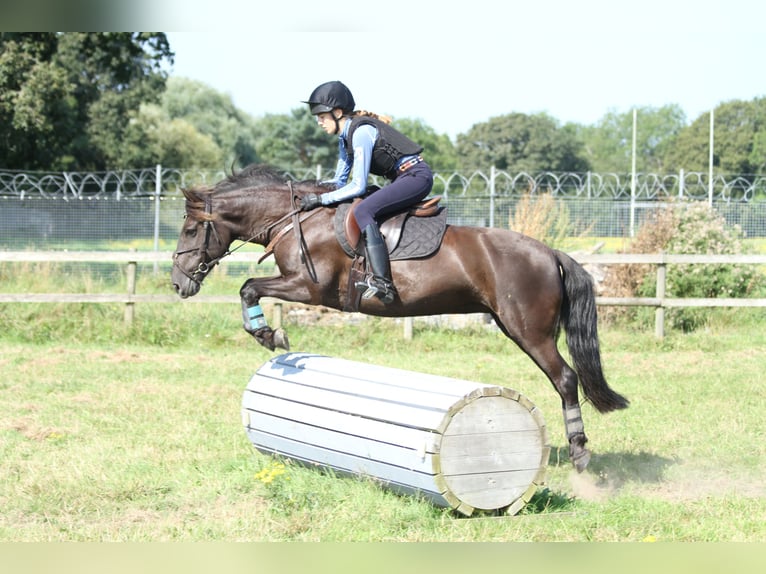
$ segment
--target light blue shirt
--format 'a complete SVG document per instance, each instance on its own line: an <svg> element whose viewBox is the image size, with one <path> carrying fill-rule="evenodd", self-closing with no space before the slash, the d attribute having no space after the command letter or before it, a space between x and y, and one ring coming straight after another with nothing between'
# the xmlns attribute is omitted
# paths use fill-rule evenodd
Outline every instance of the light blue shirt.
<svg viewBox="0 0 766 574"><path fill-rule="evenodd" d="M323 183L333 183L341 187L332 192L320 195L322 205L329 205L363 195L366 191L370 168L373 148L378 136L378 130L373 126L369 124L362 125L354 131L351 144L353 156L349 158L344 144L344 140L352 121L347 121L339 138L338 144L339 154L335 172L333 179ZM351 175L351 182L347 181Z"/></svg>

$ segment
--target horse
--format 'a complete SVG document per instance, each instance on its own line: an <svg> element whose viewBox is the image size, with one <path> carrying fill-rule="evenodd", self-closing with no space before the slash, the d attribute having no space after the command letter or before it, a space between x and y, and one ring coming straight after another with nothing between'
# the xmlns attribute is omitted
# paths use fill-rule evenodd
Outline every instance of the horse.
<svg viewBox="0 0 766 574"><path fill-rule="evenodd" d="M630 401L607 385L602 366L594 288L591 275L569 255L513 230L467 226L446 225L440 246L432 255L417 259L391 261L391 270L397 294L393 302L386 305L374 297L358 301L358 312L374 316L397 317L448 314L483 313L491 315L500 330L540 368L560 396L570 460L577 472L582 472L591 460L578 395L578 380L585 399L601 414L628 407ZM285 330L270 328L258 303L264 297L346 311L353 260L341 247L332 224L337 207L323 207L301 213L299 198L305 194L327 192L327 188L316 182L291 180L266 166L250 165L211 186L184 188L186 214L172 262L171 281L181 299L196 295L209 271L230 252L233 241L266 246L265 255L273 254L279 273L272 277L246 279L240 290L244 327L264 348L290 350ZM572 366L561 356L556 344L563 326Z"/></svg>

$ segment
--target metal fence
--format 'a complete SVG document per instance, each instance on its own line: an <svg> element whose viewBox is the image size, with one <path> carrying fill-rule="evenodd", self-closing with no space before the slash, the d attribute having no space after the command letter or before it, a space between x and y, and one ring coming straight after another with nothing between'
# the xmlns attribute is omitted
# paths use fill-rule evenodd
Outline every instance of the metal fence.
<svg viewBox="0 0 766 574"><path fill-rule="evenodd" d="M223 171L187 170L157 167L150 169L85 173L0 171L0 249L159 249L175 245L184 210L182 189L193 185L214 183L227 175ZM579 234L587 229L590 235L601 237L630 237L648 214L664 205L664 200L675 198L709 202L731 224L739 225L748 237L766 237L766 175L716 175L711 182L706 173L682 171L678 174L510 173L490 168L487 172L461 173L436 173L433 193L443 195L451 224L507 228L518 201L527 194L549 194L566 205L573 232ZM295 180L322 179L323 169L319 167L309 170L283 170Z"/></svg>

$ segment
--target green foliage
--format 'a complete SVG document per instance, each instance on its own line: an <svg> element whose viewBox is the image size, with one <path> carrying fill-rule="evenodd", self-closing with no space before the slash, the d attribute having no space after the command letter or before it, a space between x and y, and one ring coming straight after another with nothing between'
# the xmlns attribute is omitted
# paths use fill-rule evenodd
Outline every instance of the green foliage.
<svg viewBox="0 0 766 574"><path fill-rule="evenodd" d="M293 109L290 115L280 114L268 114L256 121L259 156L266 163L282 167L304 167L309 168L321 165L330 172L334 170L337 157L337 140L335 136L328 136L318 125L315 119L305 107Z"/></svg>
<svg viewBox="0 0 766 574"><path fill-rule="evenodd" d="M566 202L556 201L550 193L533 196L529 194L524 194L516 204L509 220L509 228L513 230L538 240L552 247L560 249L569 240L574 236L573 227L570 221L570 215ZM579 236L585 236L585 232Z"/></svg>
<svg viewBox="0 0 766 574"><path fill-rule="evenodd" d="M665 209L657 210L641 227L635 239L631 242L628 252L637 253L714 254L739 254L747 252L739 226L728 226L723 217L705 203L699 202L668 203ZM680 298L741 298L763 293L766 285L763 275L753 265L719 264L668 264L666 280L666 296ZM606 287L611 295L652 297L656 295L656 277L653 266L645 265L617 266L610 275ZM709 310L692 308L679 308L667 310L667 317L671 325L686 331L692 330L704 325L710 315ZM649 318L645 310L630 312L624 310L618 314Z"/></svg>
<svg viewBox="0 0 766 574"><path fill-rule="evenodd" d="M244 166L257 161L256 144L257 134L255 120L235 106L230 96L219 92L203 83L183 78L168 78L166 89L162 97L162 109L170 120L183 120L195 128L199 133L212 139L221 151L223 158L228 165L235 161ZM180 167L187 164L176 164Z"/></svg>
<svg viewBox="0 0 766 574"><path fill-rule="evenodd" d="M589 168L589 164L585 156L582 143L577 137L574 125L559 126L556 120L546 114L528 115L516 113L492 118L486 122L474 125L467 134L460 134L457 138L457 150L462 170L485 170L492 165L501 170L534 173L549 171L568 172L586 172Z"/></svg>
<svg viewBox="0 0 766 574"><path fill-rule="evenodd" d="M458 169L458 159L454 144L446 134L438 134L421 120L417 119L402 118L393 120L392 125L413 141L424 147L423 154L434 171L450 172Z"/></svg>
<svg viewBox="0 0 766 574"><path fill-rule="evenodd" d="M622 114L612 111L604 115L595 125L579 128L579 136L585 144L585 153L593 171L601 173L628 173L632 170L633 134L633 110ZM686 118L680 106L673 104L656 109L647 107L637 109L636 120L636 171L663 173L665 169L665 156L672 147L675 138L686 124Z"/></svg>
<svg viewBox="0 0 766 574"><path fill-rule="evenodd" d="M162 69L162 63L173 59L165 34L159 33L2 33L0 40L0 125L12 127L0 137L0 156L6 169L52 169L99 170L121 165L121 144L130 120L138 111L141 104L158 101L164 87L166 73Z"/></svg>
<svg viewBox="0 0 766 574"><path fill-rule="evenodd" d="M758 174L766 171L766 97L759 97L748 102L736 100L721 104L714 109L714 150L713 163L718 172L733 174ZM710 136L710 113L704 113L687 128L680 131L672 146L667 150L666 163L668 170L707 171L709 162Z"/></svg>

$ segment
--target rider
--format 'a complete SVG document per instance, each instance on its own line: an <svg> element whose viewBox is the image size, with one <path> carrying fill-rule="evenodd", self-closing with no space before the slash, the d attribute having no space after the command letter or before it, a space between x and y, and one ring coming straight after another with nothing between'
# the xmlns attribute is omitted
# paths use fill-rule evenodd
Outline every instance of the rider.
<svg viewBox="0 0 766 574"><path fill-rule="evenodd" d="M333 204L364 195L367 191L367 181L370 173L387 178L390 182L362 200L355 209L354 214L365 242L365 250L373 274L365 282L357 283L357 288L364 289L363 298L375 296L388 305L395 298L395 289L392 281L388 251L378 225L378 218L403 209L420 201L430 193L433 183L433 173L420 154L423 148L389 125L390 118L363 111L355 111L355 101L348 87L337 80L319 85L305 102L321 127L329 134L339 136L339 154L334 178L322 184L333 184L338 188L326 194L308 194L302 199L301 210L308 210Z"/></svg>

